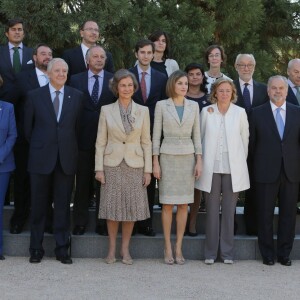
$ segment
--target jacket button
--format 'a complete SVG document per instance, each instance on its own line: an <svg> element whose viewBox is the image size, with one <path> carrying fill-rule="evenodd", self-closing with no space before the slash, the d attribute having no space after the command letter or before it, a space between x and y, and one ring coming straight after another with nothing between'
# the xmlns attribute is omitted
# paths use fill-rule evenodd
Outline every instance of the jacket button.
<svg viewBox="0 0 300 300"><path fill-rule="evenodd" d="M122 143L125 144L125 142Z"/></svg>

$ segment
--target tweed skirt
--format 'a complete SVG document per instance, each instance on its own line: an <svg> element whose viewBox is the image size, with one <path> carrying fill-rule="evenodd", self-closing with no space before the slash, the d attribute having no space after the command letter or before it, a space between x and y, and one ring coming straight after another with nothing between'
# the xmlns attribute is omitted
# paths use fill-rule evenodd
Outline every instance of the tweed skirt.
<svg viewBox="0 0 300 300"><path fill-rule="evenodd" d="M194 175L195 159L195 154L181 155L176 155L160 154L161 178L159 182L159 199L161 204L185 204L194 202L194 185L195 179Z"/></svg>
<svg viewBox="0 0 300 300"><path fill-rule="evenodd" d="M144 172L143 168L133 168L128 166L123 159L119 166L115 167L110 167L104 166L105 179L106 183L101 185L101 191L99 213L99 218L103 219L107 219L115 221L133 221L144 220L150 217L147 193L147 188L142 185Z"/></svg>

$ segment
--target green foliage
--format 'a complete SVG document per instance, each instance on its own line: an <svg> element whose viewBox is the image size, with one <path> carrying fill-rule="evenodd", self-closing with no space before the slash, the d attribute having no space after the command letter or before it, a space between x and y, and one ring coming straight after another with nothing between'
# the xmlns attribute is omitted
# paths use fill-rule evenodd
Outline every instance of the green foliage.
<svg viewBox="0 0 300 300"><path fill-rule="evenodd" d="M203 63L204 52L208 45L218 43L223 45L228 56L227 65L224 72L232 78L236 78L237 74L233 66L237 53L253 53L257 61L255 76L257 80L266 81L270 75L278 73L285 75L286 65L291 58L299 57L300 49L299 45L300 27L300 1L276 0L225 0L109 0L50 0L46 1L36 0L0 0L0 42L5 43L4 27L9 18L20 17L26 21L26 45L33 46L40 42L46 42L54 49L56 55L60 55L65 49L73 47L80 43L79 28L84 21L89 19L94 20L99 24L101 35L100 43L107 49L112 52L116 68L129 67L135 63L134 48L136 41L147 36L156 29L161 29L170 33L173 58L177 60L182 69L186 64L194 61Z"/></svg>

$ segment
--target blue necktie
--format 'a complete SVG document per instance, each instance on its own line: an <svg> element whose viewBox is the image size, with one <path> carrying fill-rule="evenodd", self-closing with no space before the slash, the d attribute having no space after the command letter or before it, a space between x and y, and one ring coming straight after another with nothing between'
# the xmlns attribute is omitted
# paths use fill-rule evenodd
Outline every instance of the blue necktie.
<svg viewBox="0 0 300 300"><path fill-rule="evenodd" d="M249 112L251 109L251 104L250 93L248 87L248 85L250 84L246 83L244 85L243 95L244 101L246 112Z"/></svg>
<svg viewBox="0 0 300 300"><path fill-rule="evenodd" d="M98 104L98 100L99 88L99 76L97 75L93 75L94 79L95 77L95 82L92 90L92 94L91 97L93 101L96 105Z"/></svg>
<svg viewBox="0 0 300 300"><path fill-rule="evenodd" d="M283 138L284 126L283 120L280 112L281 110L280 106L279 108L276 109L276 123L281 140Z"/></svg>

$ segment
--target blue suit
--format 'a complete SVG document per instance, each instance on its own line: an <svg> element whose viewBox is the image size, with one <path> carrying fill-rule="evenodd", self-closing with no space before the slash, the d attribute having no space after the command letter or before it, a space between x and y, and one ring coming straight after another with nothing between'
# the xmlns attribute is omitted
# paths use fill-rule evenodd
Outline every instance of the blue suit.
<svg viewBox="0 0 300 300"><path fill-rule="evenodd" d="M0 255L2 255L3 237L2 233L3 227L3 217L2 213L5 196L9 180L10 173L15 169L15 166L13 152L13 147L16 140L17 134L13 105L6 102L0 101Z"/></svg>

